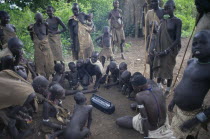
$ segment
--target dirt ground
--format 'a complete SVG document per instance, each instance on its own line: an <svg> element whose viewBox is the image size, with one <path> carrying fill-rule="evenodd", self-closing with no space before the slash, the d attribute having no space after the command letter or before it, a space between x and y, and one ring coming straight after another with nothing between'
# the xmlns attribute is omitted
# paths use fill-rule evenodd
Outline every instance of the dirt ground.
<svg viewBox="0 0 210 139"><path fill-rule="evenodd" d="M116 110L112 115L108 115L104 113L103 113L95 108L93 110L93 122L91 128L92 135L89 139L143 139L143 136L141 135L137 132L133 130L125 129L119 127L115 124L115 120L119 117L121 117L127 115L135 116L137 113L131 110L130 109L130 105L132 101L127 99L126 97L119 92L117 88L113 88L108 90L101 87L97 93L96 94L101 96L110 101L115 105ZM126 59L125 61L128 65L128 70L132 72L133 73L138 71L142 73L143 73L144 68L145 56L144 41L140 39L130 39L130 38L125 41L130 44L132 44L130 48L126 49L125 55ZM178 56L177 57L177 64L174 71L174 77L176 77L186 46L188 39L183 37L182 42L182 48ZM64 102L64 106L71 110L72 111L73 110L73 106L75 103L73 99L73 96L69 96L62 102ZM201 130L199 137L199 139L208 139L210 138L210 134L203 130ZM39 138L43 138L43 135L39 135L38 131L32 138L36 139ZM188 50L187 54L186 59L183 66L184 68L186 65L186 63L190 55L190 50ZM124 60L120 60L120 56L118 53L115 58L118 64ZM90 98L93 94L88 94L86 95L88 102L89 105L90 103ZM172 94L167 100L167 104L169 103L172 97ZM179 81L183 72L183 68L179 77ZM206 96L206 100L209 100L210 96ZM173 114L170 113L169 116L171 120L171 118ZM149 69L147 66L147 73L149 73ZM147 77L149 77L149 74L146 74ZM66 61L69 63L70 59ZM40 116L42 115L38 115L38 117Z"/></svg>

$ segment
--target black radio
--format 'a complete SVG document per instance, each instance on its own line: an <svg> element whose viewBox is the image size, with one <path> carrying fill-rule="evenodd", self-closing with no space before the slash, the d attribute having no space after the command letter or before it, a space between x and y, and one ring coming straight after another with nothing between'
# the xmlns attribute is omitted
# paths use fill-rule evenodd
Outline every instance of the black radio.
<svg viewBox="0 0 210 139"><path fill-rule="evenodd" d="M93 94L90 100L92 105L96 108L103 112L108 114L112 114L115 110L115 106L109 101L97 95Z"/></svg>

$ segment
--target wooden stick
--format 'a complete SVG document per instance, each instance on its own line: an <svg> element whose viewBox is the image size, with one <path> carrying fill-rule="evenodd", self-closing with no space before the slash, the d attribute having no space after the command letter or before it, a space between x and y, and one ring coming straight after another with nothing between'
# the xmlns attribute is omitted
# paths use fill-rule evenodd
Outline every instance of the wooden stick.
<svg viewBox="0 0 210 139"><path fill-rule="evenodd" d="M146 36L145 37L145 59L144 70L143 74L146 78L146 70L147 68L146 69L147 63L147 56L148 54L146 50L147 44L147 36ZM151 40L152 42L152 36L153 34L155 21L153 21L152 28L150 35L150 40L149 44L148 51L150 50ZM145 35L146 35L146 25L145 23ZM155 16L154 14L156 13L153 13L153 20ZM146 20L145 19L145 21L146 21Z"/></svg>
<svg viewBox="0 0 210 139"><path fill-rule="evenodd" d="M184 54L180 67L178 71L178 73L176 77L173 85L173 89L171 90L174 90L176 83L178 79L178 77L182 68L186 54L190 43L193 35L196 28L196 24L193 29L193 31L191 35L186 48Z"/></svg>

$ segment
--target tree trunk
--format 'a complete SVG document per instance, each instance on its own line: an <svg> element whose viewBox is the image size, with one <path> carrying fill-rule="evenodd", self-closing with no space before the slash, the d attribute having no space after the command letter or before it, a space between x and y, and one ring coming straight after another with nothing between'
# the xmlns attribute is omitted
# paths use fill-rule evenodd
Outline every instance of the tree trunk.
<svg viewBox="0 0 210 139"><path fill-rule="evenodd" d="M145 0L119 0L120 2L120 7L123 11L124 24L125 29L125 33L127 36L138 37L139 37L141 33L139 32L141 27L141 23L142 13L143 4L145 3Z"/></svg>

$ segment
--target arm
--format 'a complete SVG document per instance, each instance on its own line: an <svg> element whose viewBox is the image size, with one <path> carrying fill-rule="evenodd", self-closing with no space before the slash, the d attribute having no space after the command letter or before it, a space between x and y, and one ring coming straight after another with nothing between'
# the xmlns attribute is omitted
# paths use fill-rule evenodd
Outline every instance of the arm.
<svg viewBox="0 0 210 139"><path fill-rule="evenodd" d="M102 79L102 74L99 68L100 67L97 67L94 69L96 73L96 79L94 87L94 89L97 89L98 88L100 84L99 84L101 77Z"/></svg>
<svg viewBox="0 0 210 139"><path fill-rule="evenodd" d="M37 75L36 73L28 62L26 63L28 64L26 64L28 68L32 75L33 80Z"/></svg>
<svg viewBox="0 0 210 139"><path fill-rule="evenodd" d="M0 27L0 49L2 49L2 44L3 46L2 42L3 36L4 36L3 31L2 27L1 29Z"/></svg>
<svg viewBox="0 0 210 139"><path fill-rule="evenodd" d="M61 20L59 17L56 18L58 22L62 27L62 30L59 31L58 30L56 34L60 34L66 31L67 29L65 25Z"/></svg>
<svg viewBox="0 0 210 139"><path fill-rule="evenodd" d="M175 103L174 98L173 98L168 106L168 111L171 112L172 112L175 105Z"/></svg>
<svg viewBox="0 0 210 139"><path fill-rule="evenodd" d="M89 130L92 123L92 105L89 107L91 107L89 111L88 120L87 127Z"/></svg>
<svg viewBox="0 0 210 139"><path fill-rule="evenodd" d="M32 24L28 26L27 29L29 31L32 42L34 38L33 37L33 24Z"/></svg>
<svg viewBox="0 0 210 139"><path fill-rule="evenodd" d="M111 29L111 19L112 15L110 11L108 18L108 24Z"/></svg>
<svg viewBox="0 0 210 139"><path fill-rule="evenodd" d="M49 27L47 22L45 22L46 30L46 35L48 35L49 31Z"/></svg>
<svg viewBox="0 0 210 139"><path fill-rule="evenodd" d="M63 127L63 126L58 124L52 123L49 119L49 114L48 116L49 112L49 108L50 106L49 105L51 104L47 104L49 103L45 101L43 105L43 124L54 129L61 129L62 131Z"/></svg>

